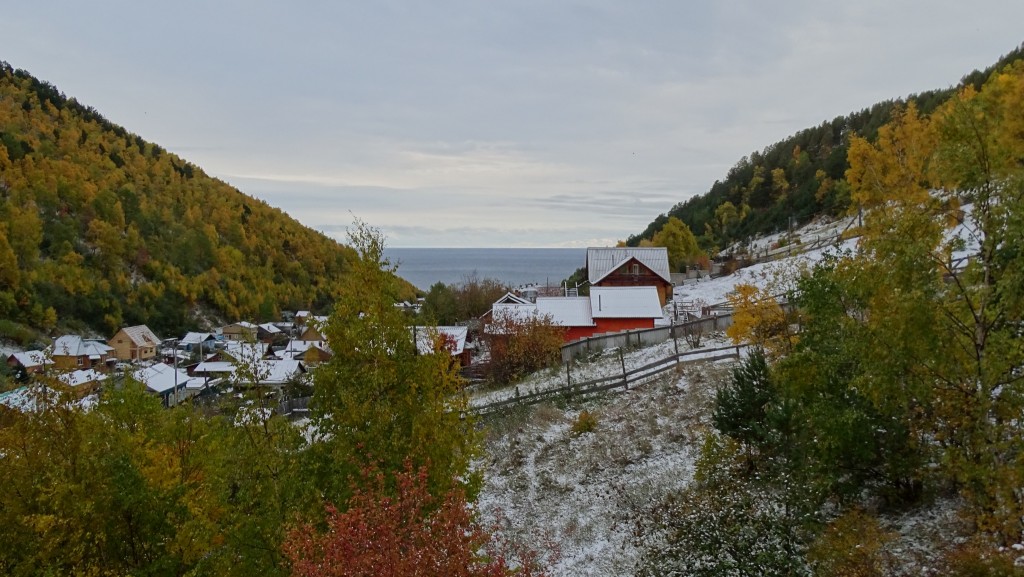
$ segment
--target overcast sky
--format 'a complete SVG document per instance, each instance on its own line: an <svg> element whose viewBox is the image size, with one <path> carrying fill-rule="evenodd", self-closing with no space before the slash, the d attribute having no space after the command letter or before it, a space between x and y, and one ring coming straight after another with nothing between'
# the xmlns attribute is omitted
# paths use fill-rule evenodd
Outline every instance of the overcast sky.
<svg viewBox="0 0 1024 577"><path fill-rule="evenodd" d="M79 1L4 2L0 58L45 80L124 127L176 153L246 193L266 200L305 224L342 239L353 215L384 231L390 246L584 246L610 243L637 232L676 203L705 192L742 157L803 129L883 100L955 84L965 73L989 66L1024 40L1024 3L1019 0L669 1L452 0L338 1L181 0L165 2Z"/></svg>

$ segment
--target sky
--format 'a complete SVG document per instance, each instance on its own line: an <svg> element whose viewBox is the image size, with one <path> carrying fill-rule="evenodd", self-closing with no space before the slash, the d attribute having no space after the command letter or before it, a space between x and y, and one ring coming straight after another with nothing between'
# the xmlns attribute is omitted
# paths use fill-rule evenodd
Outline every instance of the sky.
<svg viewBox="0 0 1024 577"><path fill-rule="evenodd" d="M131 131L179 155L244 192L280 208L304 224L342 240L355 217L381 230L393 247L575 247L607 245L637 233L674 204L704 193L742 157L809 127L887 99L954 85L969 71L985 68L1023 42L1024 3L1017 0L852 1L664 0L493 0L261 1L179 0L175 2L82 1L10 2L3 8L0 59L26 70Z"/></svg>

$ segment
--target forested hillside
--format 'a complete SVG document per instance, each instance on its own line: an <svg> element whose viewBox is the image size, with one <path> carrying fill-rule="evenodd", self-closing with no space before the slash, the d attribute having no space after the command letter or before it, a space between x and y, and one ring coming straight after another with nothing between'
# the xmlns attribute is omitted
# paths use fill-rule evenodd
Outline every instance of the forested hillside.
<svg viewBox="0 0 1024 577"><path fill-rule="evenodd" d="M985 71L974 71L963 78L959 87L925 92L910 96L904 100L889 100L801 131L790 137L740 159L722 180L716 181L707 192L677 204L666 214L661 214L642 232L627 239L626 245L636 246L645 240L651 240L674 216L686 224L698 238L702 249L714 254L737 241L787 228L792 217L800 224L819 214L841 214L851 208L849 187L844 174L849 167L847 156L851 136L859 136L874 142L880 127L891 121L893 112L912 102L920 113L929 114L953 96L960 87L971 86L978 90L993 71L1024 57L1024 45L1012 51Z"/></svg>
<svg viewBox="0 0 1024 577"><path fill-rule="evenodd" d="M351 251L328 237L303 226L278 209L247 196L182 159L104 119L97 111L63 95L53 86L0 61L0 319L11 321L0 332L22 333L22 326L46 331L57 327L110 333L123 324L145 323L158 332L177 332L200 323L201 318L270 320L282 309L323 309L331 300L338 282L348 267Z"/></svg>

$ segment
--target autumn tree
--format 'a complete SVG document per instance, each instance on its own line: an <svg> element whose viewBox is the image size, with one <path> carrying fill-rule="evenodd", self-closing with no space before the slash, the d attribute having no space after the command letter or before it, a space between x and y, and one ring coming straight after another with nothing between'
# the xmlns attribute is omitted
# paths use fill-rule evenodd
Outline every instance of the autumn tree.
<svg viewBox="0 0 1024 577"><path fill-rule="evenodd" d="M564 343L565 328L553 323L549 315L532 314L522 315L498 312L486 330L491 359L489 369L490 378L497 383L510 383L532 372L555 365L560 361L561 347Z"/></svg>
<svg viewBox="0 0 1024 577"><path fill-rule="evenodd" d="M456 368L445 351L420 355L401 311L393 305L399 301L401 287L388 260L383 256L384 240L381 233L357 220L348 237L358 254L324 330L334 355L329 362L319 367L314 377L313 420L320 437L311 449L312 465L318 472L318 482L328 500L342 504L353 479L362 468L371 464L386 472L400 471L407 459L417 468L429 466L429 485L432 495L442 495L454 486L471 481L469 464L478 449L472 420L464 414L467 400Z"/></svg>
<svg viewBox="0 0 1024 577"><path fill-rule="evenodd" d="M660 231L653 236L652 245L667 248L669 263L671 271L680 271L683 267L692 262L701 254L696 238L690 229L682 221L675 217L670 217Z"/></svg>
<svg viewBox="0 0 1024 577"><path fill-rule="evenodd" d="M386 481L385 474L372 468L365 469L344 510L328 505L326 511L326 531L309 524L296 527L290 533L283 549L292 563L292 577L506 577L513 569L505 551L494 551L490 535L475 521L462 489L453 488L436 497L428 489L428 472L424 469L415 470L407 463L405 469L397 472L393 484ZM530 562L518 568L516 574L525 577L542 574Z"/></svg>

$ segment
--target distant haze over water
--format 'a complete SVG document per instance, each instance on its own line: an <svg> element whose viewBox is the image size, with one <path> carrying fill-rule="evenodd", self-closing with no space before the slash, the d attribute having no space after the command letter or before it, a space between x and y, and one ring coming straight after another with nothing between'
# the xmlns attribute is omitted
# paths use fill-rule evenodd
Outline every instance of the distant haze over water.
<svg viewBox="0 0 1024 577"><path fill-rule="evenodd" d="M474 274L478 279L491 278L513 287L529 284L557 286L577 269L585 266L586 248L387 248L383 254L398 266L397 274L422 290L428 290L434 283L459 284Z"/></svg>

